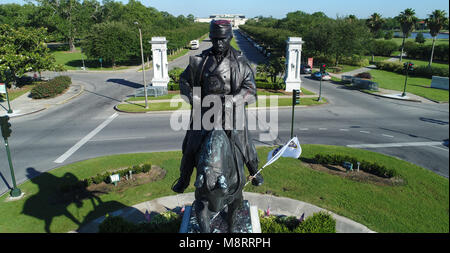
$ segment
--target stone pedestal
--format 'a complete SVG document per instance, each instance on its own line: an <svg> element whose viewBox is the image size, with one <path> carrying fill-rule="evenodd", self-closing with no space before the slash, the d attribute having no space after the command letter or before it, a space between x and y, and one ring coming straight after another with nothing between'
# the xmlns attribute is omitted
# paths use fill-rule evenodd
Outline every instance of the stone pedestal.
<svg viewBox="0 0 450 253"><path fill-rule="evenodd" d="M284 80L286 84L286 91L291 93L294 88L300 90L301 84L300 72L301 62L301 58L302 44L304 43L300 37L289 37L287 41L286 58L286 72Z"/></svg>
<svg viewBox="0 0 450 253"><path fill-rule="evenodd" d="M257 208L256 206L250 206L248 201L244 200L242 207L237 211L237 225L238 223L237 230L233 233L261 233L259 218ZM194 205L186 207L183 217L182 223L180 229L179 233L200 233L200 229L195 212ZM212 233L228 233L228 225L225 219L226 211L225 209L211 221L211 228ZM213 218L217 213L212 213Z"/></svg>
<svg viewBox="0 0 450 253"><path fill-rule="evenodd" d="M150 42L152 45L153 67L154 76L151 82L153 86L163 86L167 87L167 85L170 79L168 73L167 47L167 41L165 37L152 37L152 39Z"/></svg>

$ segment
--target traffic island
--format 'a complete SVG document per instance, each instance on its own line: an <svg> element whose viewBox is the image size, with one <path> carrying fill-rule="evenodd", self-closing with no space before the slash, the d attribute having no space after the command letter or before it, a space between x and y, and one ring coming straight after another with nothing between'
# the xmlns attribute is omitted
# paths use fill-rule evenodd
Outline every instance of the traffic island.
<svg viewBox="0 0 450 253"><path fill-rule="evenodd" d="M264 184L258 187L247 185L244 192L260 193L264 196L259 203L249 199L250 205L257 205L260 210L270 209L271 213L285 215L282 209L277 210L271 201L277 198L286 198L303 202L319 207L363 225L372 231L383 232L423 232L448 233L449 225L448 207L449 203L449 183L447 179L421 167L396 158L365 150L338 146L317 145L303 144L301 159L283 157L263 170ZM46 232L60 232L77 231L100 217L122 210L128 211L139 204L165 197L174 199L174 207L181 207L185 204L192 203L192 199L186 200L173 193L170 188L179 175L179 168L181 157L181 151L113 155L91 159L63 166L41 174L18 186L25 195L17 201L7 201L10 194L6 193L0 197L0 211L3 215L0 221L2 232L23 232L27 233ZM81 181L99 174L148 163L158 166L166 171L164 178L118 191L112 191L86 198L75 198L65 201L57 201L56 194L61 194L61 186ZM355 157L361 163L365 161L378 164L396 172L396 176L404 181L388 185L384 185L338 175L312 168L316 154L335 154L343 156ZM265 157L275 147L257 147L258 157ZM299 218L303 213L300 205L294 206L293 214ZM194 187L191 183L196 180L192 176L190 185L185 192L193 194ZM155 212L165 212L164 208L155 206ZM32 175L36 175L31 168L26 172ZM114 189L121 188L110 185ZM296 206L300 211L295 212ZM355 164L353 170L358 169Z"/></svg>

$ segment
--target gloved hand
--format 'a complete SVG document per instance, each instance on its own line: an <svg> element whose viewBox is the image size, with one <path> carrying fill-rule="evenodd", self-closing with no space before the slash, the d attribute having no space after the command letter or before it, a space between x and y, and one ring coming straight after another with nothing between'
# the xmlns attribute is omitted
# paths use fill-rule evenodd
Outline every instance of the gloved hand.
<svg viewBox="0 0 450 253"><path fill-rule="evenodd" d="M264 180L261 174L257 174L256 176L252 176L253 180L252 178L252 185L257 186L259 186L263 184Z"/></svg>

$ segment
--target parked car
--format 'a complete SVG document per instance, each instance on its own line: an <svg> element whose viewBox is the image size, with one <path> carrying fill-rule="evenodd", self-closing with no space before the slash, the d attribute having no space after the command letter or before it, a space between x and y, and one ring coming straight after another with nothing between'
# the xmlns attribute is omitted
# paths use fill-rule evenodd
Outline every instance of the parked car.
<svg viewBox="0 0 450 253"><path fill-rule="evenodd" d="M316 72L315 72L311 74L311 78L315 79L316 80L320 80L322 75L322 73L318 71ZM323 75L322 80L328 81L326 80L331 80L331 77L328 72L325 72Z"/></svg>
<svg viewBox="0 0 450 253"><path fill-rule="evenodd" d="M190 48L194 50L198 49L199 47L199 41L197 40L194 40L190 41Z"/></svg>
<svg viewBox="0 0 450 253"><path fill-rule="evenodd" d="M306 64L301 64L300 70L301 74L311 74L312 70L311 66L310 66Z"/></svg>

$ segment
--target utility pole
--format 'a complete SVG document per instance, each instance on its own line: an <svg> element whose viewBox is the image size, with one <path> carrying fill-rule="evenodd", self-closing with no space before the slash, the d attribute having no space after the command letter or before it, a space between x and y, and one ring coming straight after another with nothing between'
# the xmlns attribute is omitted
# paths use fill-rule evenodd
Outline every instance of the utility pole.
<svg viewBox="0 0 450 253"><path fill-rule="evenodd" d="M144 88L145 104L145 108L148 109L147 89L145 78L145 67L143 51L142 36L141 30L139 26L138 29L139 29L140 41L141 53L142 63L143 81ZM139 25L139 23L138 22L134 22L134 24Z"/></svg>
<svg viewBox="0 0 450 253"><path fill-rule="evenodd" d="M292 107L292 111L291 126L291 140L293 137L294 119L295 104L296 105L300 104L300 90L293 89Z"/></svg>

